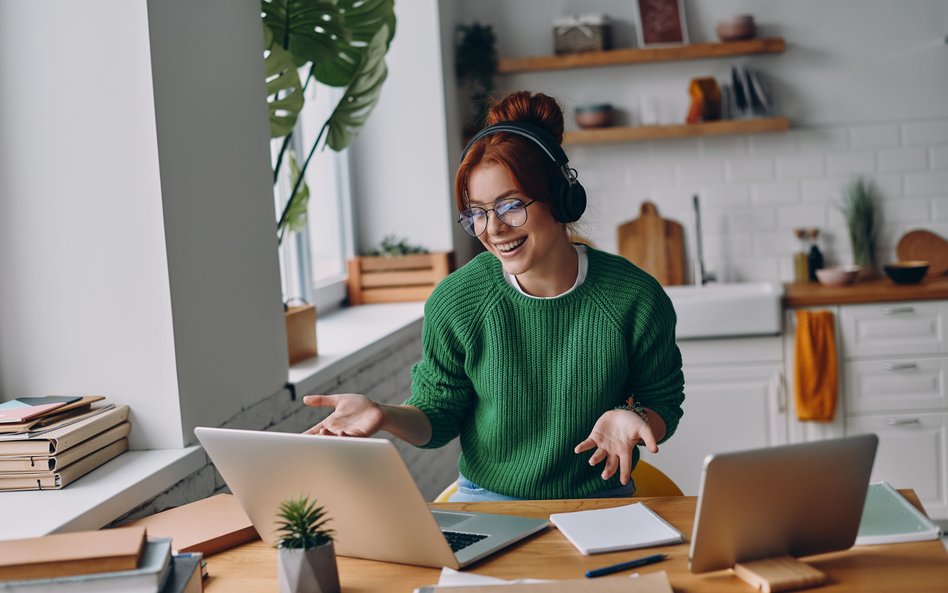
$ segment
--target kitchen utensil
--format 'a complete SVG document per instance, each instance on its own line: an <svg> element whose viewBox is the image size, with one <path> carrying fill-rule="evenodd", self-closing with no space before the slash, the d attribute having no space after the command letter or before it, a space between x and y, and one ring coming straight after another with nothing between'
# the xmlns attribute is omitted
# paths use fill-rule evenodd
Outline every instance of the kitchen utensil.
<svg viewBox="0 0 948 593"><path fill-rule="evenodd" d="M928 273L929 278L943 275L948 269L948 241L935 233L919 229L910 231L901 237L896 248L896 253L899 261L921 260L929 263Z"/></svg>
<svg viewBox="0 0 948 593"><path fill-rule="evenodd" d="M929 262L918 260L911 260L885 264L883 268L887 276L897 284L915 284L921 281L929 269Z"/></svg>
<svg viewBox="0 0 948 593"><path fill-rule="evenodd" d="M661 218L654 203L646 200L641 206L639 218L626 222L617 228L619 253L653 276L663 285L679 285L685 283L685 269L682 225L677 222Z"/></svg>
<svg viewBox="0 0 948 593"><path fill-rule="evenodd" d="M842 266L838 267L819 269L815 270L815 274L820 284L827 286L844 286L853 284L859 275L860 266Z"/></svg>

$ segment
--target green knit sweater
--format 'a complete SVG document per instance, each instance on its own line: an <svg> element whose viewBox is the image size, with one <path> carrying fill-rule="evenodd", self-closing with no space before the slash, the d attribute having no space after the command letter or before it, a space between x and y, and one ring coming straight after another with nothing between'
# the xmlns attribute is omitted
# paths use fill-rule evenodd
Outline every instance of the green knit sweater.
<svg viewBox="0 0 948 593"><path fill-rule="evenodd" d="M587 437L598 418L630 397L661 415L668 429L663 440L672 435L681 416L684 397L681 356L675 341L675 314L669 299L655 279L623 258L589 248L587 280L567 295L547 300L529 298L504 282L500 261L484 252L441 282L426 303L423 331L423 359L412 368L412 395L405 403L420 408L432 423L432 439L423 447L438 448L459 435L462 451L458 468L467 479L489 490L515 497L535 499L577 498L620 485L618 473L605 482L600 476L604 464L589 466L591 451L575 455L573 448Z"/></svg>

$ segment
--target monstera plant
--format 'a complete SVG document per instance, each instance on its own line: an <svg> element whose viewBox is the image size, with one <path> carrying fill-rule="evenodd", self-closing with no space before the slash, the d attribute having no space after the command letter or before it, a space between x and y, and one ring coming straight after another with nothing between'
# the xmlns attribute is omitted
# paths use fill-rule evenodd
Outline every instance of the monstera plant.
<svg viewBox="0 0 948 593"><path fill-rule="evenodd" d="M284 166L288 168L291 190L277 223L277 232L281 241L287 231L300 230L305 224L309 192L304 180L307 167L318 149L344 150L355 138L379 99L382 85L387 76L387 68L384 60L395 31L394 0L262 0L267 86L271 139L283 139L274 168L273 180L276 187ZM298 116L304 105L304 91L313 80L327 85L344 89L330 116L324 123L301 164L291 149L291 142Z"/></svg>

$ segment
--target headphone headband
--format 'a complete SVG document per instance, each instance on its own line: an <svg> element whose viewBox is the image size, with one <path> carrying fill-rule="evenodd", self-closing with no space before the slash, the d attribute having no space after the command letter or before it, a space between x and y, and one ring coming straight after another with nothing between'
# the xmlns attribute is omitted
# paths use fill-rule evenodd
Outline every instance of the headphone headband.
<svg viewBox="0 0 948 593"><path fill-rule="evenodd" d="M502 132L512 133L529 139L539 146L558 167L562 168L569 162L565 152L559 144L547 130L541 126L527 122L510 122L500 122L487 127L480 131L470 140L462 153L461 159L462 163L467 153L476 142L485 137Z"/></svg>

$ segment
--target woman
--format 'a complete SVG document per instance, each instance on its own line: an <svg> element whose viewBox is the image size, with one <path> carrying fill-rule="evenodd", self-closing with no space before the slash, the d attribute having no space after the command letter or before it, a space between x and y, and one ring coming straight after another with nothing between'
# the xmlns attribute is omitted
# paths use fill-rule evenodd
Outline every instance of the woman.
<svg viewBox="0 0 948 593"><path fill-rule="evenodd" d="M401 406L378 404L359 394L306 396L306 405L335 407L331 415L306 432L324 435L370 436L382 429L416 446L435 448L460 435L459 488L451 501L572 498L600 496L629 496L635 491L630 475L639 457L636 445L643 443L652 452L673 433L682 414L683 390L681 359L674 337L675 315L669 299L653 278L623 258L569 242L569 226L585 209L585 194L562 153L563 113L552 97L518 91L491 107L487 127L466 148L455 181L460 224L471 236L476 236L487 250L440 283L425 305L422 360L412 368L412 396Z"/></svg>

